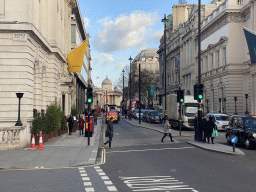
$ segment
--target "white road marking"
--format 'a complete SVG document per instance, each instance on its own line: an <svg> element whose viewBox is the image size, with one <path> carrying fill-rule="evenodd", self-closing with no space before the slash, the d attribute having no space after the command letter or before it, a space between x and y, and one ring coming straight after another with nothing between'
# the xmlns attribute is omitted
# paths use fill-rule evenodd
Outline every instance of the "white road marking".
<svg viewBox="0 0 256 192"><path fill-rule="evenodd" d="M102 172L104 170L100 169L96 169L97 172Z"/></svg>
<svg viewBox="0 0 256 192"><path fill-rule="evenodd" d="M78 171L81 173L85 173L87 171L83 170Z"/></svg>
<svg viewBox="0 0 256 192"><path fill-rule="evenodd" d="M82 180L85 180L89 181L91 179L88 177L82 177Z"/></svg>
<svg viewBox="0 0 256 192"><path fill-rule="evenodd" d="M88 192L94 192L94 188L90 187L92 188L85 188L85 191Z"/></svg>
<svg viewBox="0 0 256 192"><path fill-rule="evenodd" d="M167 150L174 150L187 149L191 149L196 147L183 147L181 148L168 148L154 149L150 149L138 150L134 150L120 151L115 151L105 152L108 153L122 153L135 152L152 151Z"/></svg>
<svg viewBox="0 0 256 192"><path fill-rule="evenodd" d="M91 186L93 184L90 182L84 182L84 186Z"/></svg>
<svg viewBox="0 0 256 192"><path fill-rule="evenodd" d="M111 185L114 184L110 181L104 181L105 185Z"/></svg>
<svg viewBox="0 0 256 192"><path fill-rule="evenodd" d="M100 167L98 166L93 167L96 169L100 169Z"/></svg>
<svg viewBox="0 0 256 192"><path fill-rule="evenodd" d="M86 174L81 174L80 173L81 177L86 177L88 175Z"/></svg>
<svg viewBox="0 0 256 192"><path fill-rule="evenodd" d="M114 187L116 186L107 186L108 190L111 191L116 191L118 190Z"/></svg>
<svg viewBox="0 0 256 192"><path fill-rule="evenodd" d="M100 175L107 175L103 172L99 172L101 173L97 173Z"/></svg>
<svg viewBox="0 0 256 192"><path fill-rule="evenodd" d="M189 187L189 185L186 185L176 179L171 177L172 176L147 176L143 177L118 177L122 180L123 180L126 185L134 191L164 191L166 192L168 190L191 190L192 192L196 192L198 191L193 188Z"/></svg>
<svg viewBox="0 0 256 192"><path fill-rule="evenodd" d="M81 170L84 170L84 167L80 168L77 169Z"/></svg>
<svg viewBox="0 0 256 192"><path fill-rule="evenodd" d="M107 176L101 176L102 180L109 180L109 177Z"/></svg>

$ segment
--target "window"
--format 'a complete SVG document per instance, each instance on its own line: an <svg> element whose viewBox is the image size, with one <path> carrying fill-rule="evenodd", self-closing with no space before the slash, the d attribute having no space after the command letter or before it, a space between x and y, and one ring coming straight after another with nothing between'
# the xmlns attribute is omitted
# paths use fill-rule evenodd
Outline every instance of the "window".
<svg viewBox="0 0 256 192"><path fill-rule="evenodd" d="M141 61L145 61L145 58L141 58Z"/></svg>
<svg viewBox="0 0 256 192"><path fill-rule="evenodd" d="M211 66L213 70L214 68L214 56L215 55L211 54Z"/></svg>
<svg viewBox="0 0 256 192"><path fill-rule="evenodd" d="M76 43L76 25L72 24L71 27L71 43Z"/></svg>
<svg viewBox="0 0 256 192"><path fill-rule="evenodd" d="M223 51L223 64L226 65L226 48L224 46Z"/></svg>
<svg viewBox="0 0 256 192"><path fill-rule="evenodd" d="M218 50L216 54L217 64L217 69L219 66L219 52Z"/></svg>

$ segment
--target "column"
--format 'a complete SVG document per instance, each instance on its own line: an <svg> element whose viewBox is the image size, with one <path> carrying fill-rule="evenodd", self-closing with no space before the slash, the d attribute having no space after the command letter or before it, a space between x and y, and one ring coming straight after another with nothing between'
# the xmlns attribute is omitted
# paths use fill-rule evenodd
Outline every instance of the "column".
<svg viewBox="0 0 256 192"><path fill-rule="evenodd" d="M56 1L48 0L48 8L47 6L48 10L48 40L51 45L57 46L56 39L56 29L57 31L56 27L57 23L56 24L57 20L56 21L57 17L57 3Z"/></svg>

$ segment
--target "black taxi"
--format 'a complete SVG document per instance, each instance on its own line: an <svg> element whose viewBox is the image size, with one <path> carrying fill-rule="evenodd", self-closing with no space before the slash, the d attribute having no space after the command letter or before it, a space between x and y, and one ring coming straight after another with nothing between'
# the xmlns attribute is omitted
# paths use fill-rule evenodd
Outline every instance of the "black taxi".
<svg viewBox="0 0 256 192"><path fill-rule="evenodd" d="M237 143L239 144L243 144L245 145L247 149L251 149L252 147L256 142L256 117L254 116L247 116L236 115L232 116L229 122L229 125L226 130L226 138L228 143L231 143L231 137L234 136L232 135L237 136L238 140Z"/></svg>

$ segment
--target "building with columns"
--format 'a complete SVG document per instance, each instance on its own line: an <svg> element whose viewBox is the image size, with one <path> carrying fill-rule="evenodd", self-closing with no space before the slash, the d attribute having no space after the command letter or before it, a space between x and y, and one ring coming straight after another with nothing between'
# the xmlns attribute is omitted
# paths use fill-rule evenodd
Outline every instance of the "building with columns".
<svg viewBox="0 0 256 192"><path fill-rule="evenodd" d="M255 8L256 4L255 0L242 1L230 0L223 0L219 1L215 0L209 4L201 5L201 81L204 86L204 95L203 100L204 108L204 112L225 113L232 115L236 112L242 115L256 113L256 102L255 97L256 93L255 64L251 63L248 49L242 26L250 29L256 32L256 22L255 18L256 12ZM198 83L198 5L173 5L173 21L167 30L167 82L168 92L175 92L179 86L184 90L186 95L194 95L193 85ZM163 37L162 37L158 53L160 53L160 77L163 73L161 68L164 64L163 56L164 46ZM185 7L183 14L177 14L176 7ZM178 68L175 67L175 56L179 59L180 63ZM235 111L235 97L237 98ZM246 100L246 94L249 94ZM160 79L160 85L162 84Z"/></svg>
<svg viewBox="0 0 256 192"><path fill-rule="evenodd" d="M115 85L114 89L113 91L112 84L112 83L110 79L109 80L107 75L106 77L107 78L103 80L102 84L102 88L93 87L93 103L92 108L96 108L97 106L101 106L101 108L107 109L105 108L109 105L113 105L120 106L120 105L122 98L122 91L121 93Z"/></svg>
<svg viewBox="0 0 256 192"><path fill-rule="evenodd" d="M84 109L85 97L85 89L87 86L85 79L90 76L90 56L89 43L86 53L86 58L81 73L70 73L68 70L67 55L70 51L78 46L88 38L83 22L77 0L32 0L0 0L0 37L1 41L0 48L0 88L1 92L0 109L0 149L9 149L22 148L30 143L30 134L33 118L33 111L47 110L47 106L55 102L59 104L66 115L70 114L71 106L75 103L79 110ZM18 116L18 99L15 93L25 93L21 99L20 110L20 119L23 126L15 126Z"/></svg>

